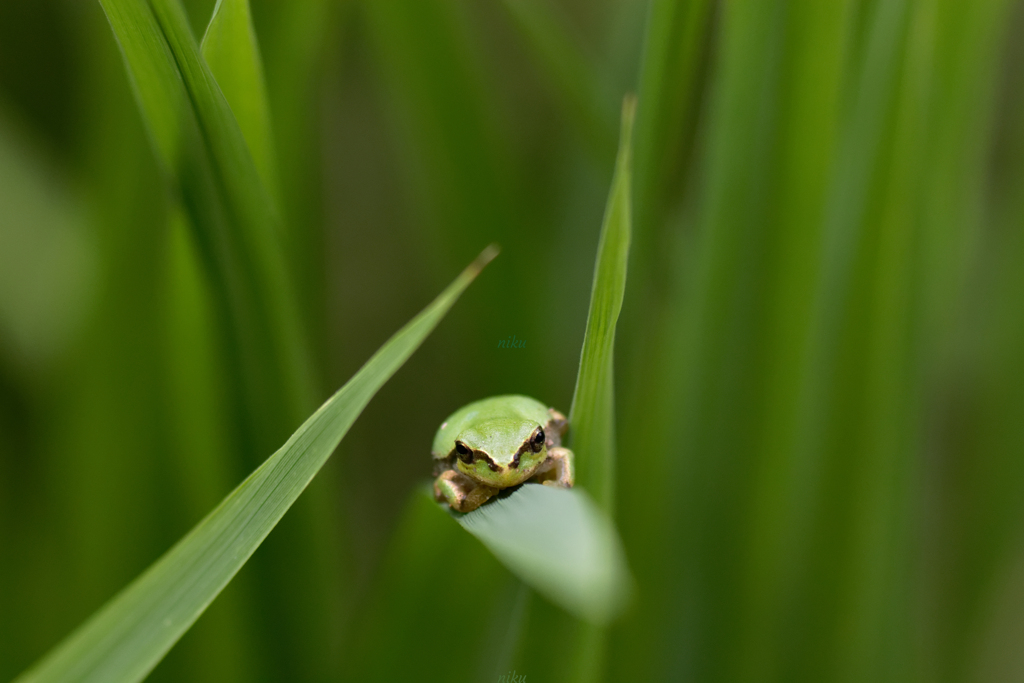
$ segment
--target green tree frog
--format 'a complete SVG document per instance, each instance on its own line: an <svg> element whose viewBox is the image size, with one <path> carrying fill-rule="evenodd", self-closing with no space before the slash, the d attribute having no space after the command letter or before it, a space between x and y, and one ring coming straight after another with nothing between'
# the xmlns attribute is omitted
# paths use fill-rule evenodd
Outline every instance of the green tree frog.
<svg viewBox="0 0 1024 683"><path fill-rule="evenodd" d="M561 440L569 424L564 415L532 398L519 395L503 395L468 404L451 415L441 425L435 436L432 449L435 471L434 496L440 502L446 502L458 512L468 512L477 508L503 489L531 480L547 485L568 488L574 484L574 457L571 451L561 446Z"/></svg>

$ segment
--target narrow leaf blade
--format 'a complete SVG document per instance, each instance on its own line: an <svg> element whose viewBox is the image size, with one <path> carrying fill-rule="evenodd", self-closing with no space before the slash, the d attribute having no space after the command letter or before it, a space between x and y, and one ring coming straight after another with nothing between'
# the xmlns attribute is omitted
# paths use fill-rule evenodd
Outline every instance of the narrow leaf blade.
<svg viewBox="0 0 1024 683"><path fill-rule="evenodd" d="M628 96L623 104L622 125L619 150L599 242L591 298L583 347L570 416L570 445L578 459L579 485L591 492L599 506L609 514L613 511L613 481L615 461L614 394L614 346L616 327L624 296L631 231L631 194L632 132L636 101Z"/></svg>
<svg viewBox="0 0 1024 683"><path fill-rule="evenodd" d="M313 407L312 371L290 277L278 242L282 232L275 208L268 195L232 110L203 58L178 0L100 0L119 46L145 122L162 163L177 186L214 285L225 325L238 348L236 372L246 403L244 412L253 443L262 447L278 443Z"/></svg>
<svg viewBox="0 0 1024 683"><path fill-rule="evenodd" d="M248 0L218 0L201 44L202 54L234 114L264 184L273 192L277 191L276 166L267 95L260 51L253 24Z"/></svg>
<svg viewBox="0 0 1024 683"><path fill-rule="evenodd" d="M496 251L488 247L440 296L390 339L335 395L320 407L275 454L270 457L173 548L35 666L17 679L16 683L41 683L45 681L115 683L142 680L188 629L251 556L320 469L371 398L420 345Z"/></svg>
<svg viewBox="0 0 1024 683"><path fill-rule="evenodd" d="M637 100L630 94L623 101L619 147L599 242L586 329L570 416L569 445L577 455L577 483L595 496L598 505L609 517L614 518L615 438L614 347L617 324L623 301L632 227L632 138ZM606 631L598 622L580 624L575 634L573 649L574 672L573 680L579 683L592 683L600 680L603 671Z"/></svg>

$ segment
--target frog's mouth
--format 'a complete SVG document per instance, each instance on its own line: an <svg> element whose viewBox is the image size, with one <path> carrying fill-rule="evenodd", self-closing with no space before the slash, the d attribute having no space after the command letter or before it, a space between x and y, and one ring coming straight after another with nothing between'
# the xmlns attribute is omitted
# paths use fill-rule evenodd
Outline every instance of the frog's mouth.
<svg viewBox="0 0 1024 683"><path fill-rule="evenodd" d="M517 456L508 466L503 466L497 463L486 453L479 451L474 451L474 463L470 465L457 460L457 469L482 484L498 488L504 488L517 485L529 479L543 460L543 458L536 462L521 461Z"/></svg>

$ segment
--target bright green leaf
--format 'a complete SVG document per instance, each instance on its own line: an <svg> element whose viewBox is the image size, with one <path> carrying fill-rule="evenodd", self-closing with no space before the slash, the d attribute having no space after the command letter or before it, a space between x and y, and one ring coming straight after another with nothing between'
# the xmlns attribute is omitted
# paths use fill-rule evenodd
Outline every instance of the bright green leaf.
<svg viewBox="0 0 1024 683"><path fill-rule="evenodd" d="M604 623L616 614L626 598L629 583L624 558L616 531L608 519L583 491L561 489L535 484L527 484L510 495L464 515L453 513L464 528L478 538L501 562L526 583L571 612L596 623Z"/></svg>
<svg viewBox="0 0 1024 683"><path fill-rule="evenodd" d="M311 409L312 373L291 282L279 241L281 234L277 213L264 188L246 142L229 105L200 52L178 0L100 0L120 48L146 124L158 150L158 156L177 186L211 277L232 343L238 348L236 376L241 380L247 429L253 445L261 447L278 442Z"/></svg>
<svg viewBox="0 0 1024 683"><path fill-rule="evenodd" d="M615 429L614 396L614 346L616 327L624 296L631 230L631 172L632 154L631 139L636 100L629 96L624 102L619 150L600 237L585 336L570 416L570 446L577 455L578 484L592 493L603 510L610 514L614 507Z"/></svg>
<svg viewBox="0 0 1024 683"><path fill-rule="evenodd" d="M174 547L35 666L17 679L17 683L84 681L115 683L142 680L203 612L250 557L321 468L370 399L420 345L486 263L497 253L489 247L432 303L390 339L334 396L321 406L282 446Z"/></svg>
<svg viewBox="0 0 1024 683"><path fill-rule="evenodd" d="M273 191L277 191L276 166L264 75L258 42L252 23L249 0L218 0L201 45L203 55L232 110L265 185Z"/></svg>

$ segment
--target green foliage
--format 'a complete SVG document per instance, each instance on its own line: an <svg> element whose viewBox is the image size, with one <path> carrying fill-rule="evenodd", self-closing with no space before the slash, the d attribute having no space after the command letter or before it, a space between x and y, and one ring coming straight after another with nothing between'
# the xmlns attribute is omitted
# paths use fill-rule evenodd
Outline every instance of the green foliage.
<svg viewBox="0 0 1024 683"><path fill-rule="evenodd" d="M567 19L552 4L536 0L505 0L503 4L521 32L536 62L539 76L546 81L566 120L574 129L578 129L582 139L594 157L602 162L611 162L610 154L614 146L614 98L609 96L609 84L602 78L594 57L590 55Z"/></svg>
<svg viewBox="0 0 1024 683"><path fill-rule="evenodd" d="M625 291L632 218L631 193L632 153L632 134L636 101L629 95L624 102L618 155L599 240L590 303L577 380L569 419L572 430L568 445L580 456L580 485L592 493L600 507L610 515L614 509L615 449L616 437L615 425L614 352L616 329Z"/></svg>
<svg viewBox="0 0 1024 683"><path fill-rule="evenodd" d="M628 578L617 534L607 519L586 495L576 490L562 490L529 483L509 496L465 515L457 515L458 522L493 552L498 559L524 582L575 614L598 623L605 623L619 611L626 596Z"/></svg>
<svg viewBox="0 0 1024 683"><path fill-rule="evenodd" d="M501 242L504 254L364 411L294 508L150 675L150 681L495 680L512 671L538 681L998 681L1020 679L1024 573L1023 287L1024 152L1023 5L1009 0L769 0L753 3L665 0L637 3L409 1L6 0L0 4L0 655L0 681L14 678L154 561L275 450L344 381L484 242ZM487 546L423 494L431 437L443 417L473 399L522 392L572 414L580 489L566 498L527 488L465 519ZM505 531L529 506L529 525L551 517L597 537L616 528L635 588L621 613L599 626L580 619L592 594L559 557L585 557L547 535ZM595 251L623 266L626 196L632 203L627 282L615 331L614 368L597 339ZM629 192L614 165L614 106L627 91L638 93ZM585 561L595 583L609 565ZM495 346L514 334L524 348Z"/></svg>
<svg viewBox="0 0 1024 683"><path fill-rule="evenodd" d="M309 363L288 273L278 243L283 238L275 210L263 186L242 131L190 31L184 11L176 0L149 3L144 0L112 0L102 3L119 44L149 130L164 163L179 186L203 256L207 261L232 341L237 345L238 372L244 388L242 399L249 430L261 446L273 442L290 422L298 420L309 406L312 390ZM255 137L266 142L252 116L243 119ZM242 78L248 71L224 67L228 75ZM260 159L267 159L266 144L259 145ZM248 37L237 31L230 37L236 42Z"/></svg>
<svg viewBox="0 0 1024 683"><path fill-rule="evenodd" d="M269 107L266 96L262 62L247 0L218 0L201 45L202 54L230 106L263 181L270 190L277 188L274 146L271 131Z"/></svg>
<svg viewBox="0 0 1024 683"><path fill-rule="evenodd" d="M16 680L25 683L32 681L100 681L111 683L142 680L225 587L273 529L318 472L375 393L413 353L496 251L488 249L421 313L396 334L271 456L180 542L37 665Z"/></svg>
<svg viewBox="0 0 1024 683"><path fill-rule="evenodd" d="M67 188L19 142L8 121L0 117L0 211L9 222L21 224L22 230L0 230L0 335L8 345L7 353L22 357L31 365L37 367L58 352L68 342L67 338L76 325L91 284L90 274L94 267L94 254L79 225L79 213Z"/></svg>

